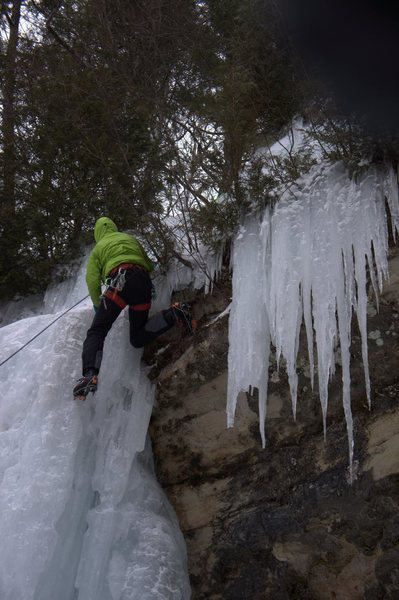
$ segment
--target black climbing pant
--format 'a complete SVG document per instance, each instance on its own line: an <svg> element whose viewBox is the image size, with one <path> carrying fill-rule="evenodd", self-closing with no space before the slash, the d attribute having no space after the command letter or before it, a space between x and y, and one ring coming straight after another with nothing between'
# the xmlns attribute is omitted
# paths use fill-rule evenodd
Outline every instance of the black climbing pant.
<svg viewBox="0 0 399 600"><path fill-rule="evenodd" d="M130 342L134 347L140 348L152 341L160 335L168 330L174 325L174 321L164 317L169 311L163 311L148 319L149 310L151 305L151 296L152 286L150 278L146 271L138 267L126 269L126 280L123 290L115 294L112 290L108 291L104 300L102 300L89 329L83 346L82 361L83 376L91 371L98 372L100 368L104 341L114 322L125 306L129 306Z"/></svg>

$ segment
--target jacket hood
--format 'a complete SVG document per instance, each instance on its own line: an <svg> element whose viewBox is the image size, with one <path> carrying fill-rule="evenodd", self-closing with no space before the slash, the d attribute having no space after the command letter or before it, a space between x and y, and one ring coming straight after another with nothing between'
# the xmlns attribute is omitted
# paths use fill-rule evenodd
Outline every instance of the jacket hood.
<svg viewBox="0 0 399 600"><path fill-rule="evenodd" d="M104 236L111 233L119 231L116 225L110 218L106 217L100 217L96 222L94 230L94 236L96 243L100 241Z"/></svg>

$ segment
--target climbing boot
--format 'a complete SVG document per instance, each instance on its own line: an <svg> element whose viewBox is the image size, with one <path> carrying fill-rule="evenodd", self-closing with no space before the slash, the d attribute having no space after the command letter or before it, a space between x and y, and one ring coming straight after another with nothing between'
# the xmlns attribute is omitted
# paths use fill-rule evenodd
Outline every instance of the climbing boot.
<svg viewBox="0 0 399 600"><path fill-rule="evenodd" d="M90 392L94 394L97 389L98 378L96 373L89 373L78 380L76 385L73 390L73 394L74 398L83 401L87 398L86 397Z"/></svg>

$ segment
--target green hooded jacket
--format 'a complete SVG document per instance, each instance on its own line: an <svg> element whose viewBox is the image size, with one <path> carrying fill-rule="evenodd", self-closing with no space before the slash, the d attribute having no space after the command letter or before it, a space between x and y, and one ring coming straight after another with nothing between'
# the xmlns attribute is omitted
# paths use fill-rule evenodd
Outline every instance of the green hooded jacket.
<svg viewBox="0 0 399 600"><path fill-rule="evenodd" d="M95 224L94 235L96 244L89 257L87 266L86 279L88 290L94 306L99 306L101 293L101 283L105 281L111 270L121 264L126 263L133 263L141 266L150 271L154 268L145 251L139 241L134 237L125 233L119 232L114 222L110 219L106 217L100 217Z"/></svg>

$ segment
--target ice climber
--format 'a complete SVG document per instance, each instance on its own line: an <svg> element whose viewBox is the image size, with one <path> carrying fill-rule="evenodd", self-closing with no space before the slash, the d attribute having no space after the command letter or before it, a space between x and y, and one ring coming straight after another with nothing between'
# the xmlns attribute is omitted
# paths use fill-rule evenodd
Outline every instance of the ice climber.
<svg viewBox="0 0 399 600"><path fill-rule="evenodd" d="M181 325L190 332L192 323L188 305L175 304L150 318L148 316L151 304L152 284L149 274L153 266L139 241L130 234L119 232L114 222L105 216L96 221L94 232L96 244L89 257L86 275L86 281L95 312L95 316L84 341L82 357L82 376L73 390L74 397L84 400L89 392L95 392L97 387L97 378L101 363L104 341L112 325L122 310L127 306L129 307L130 341L134 347L139 348L150 342L176 324ZM101 295L101 282L106 284L106 291Z"/></svg>

